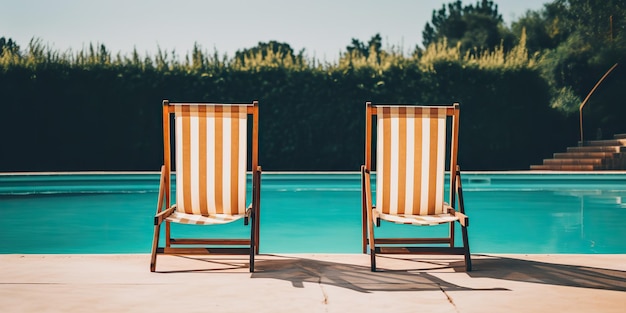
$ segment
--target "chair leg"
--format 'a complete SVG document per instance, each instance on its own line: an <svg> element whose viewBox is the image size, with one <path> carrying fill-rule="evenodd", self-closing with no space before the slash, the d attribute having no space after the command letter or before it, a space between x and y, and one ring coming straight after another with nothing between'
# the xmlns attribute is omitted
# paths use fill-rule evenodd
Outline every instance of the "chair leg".
<svg viewBox="0 0 626 313"><path fill-rule="evenodd" d="M468 236L467 228L463 226L461 228L462 233L463 245L465 252L464 257L465 255L465 259L466 271L468 272L472 271L472 267L470 251Z"/></svg>
<svg viewBox="0 0 626 313"><path fill-rule="evenodd" d="M374 234L374 228L373 219L371 215L372 211L367 211L370 213L366 215L368 219L369 238L368 242L369 242L370 251L371 271L374 272L376 271L376 261L375 256L376 252Z"/></svg>
<svg viewBox="0 0 626 313"><path fill-rule="evenodd" d="M251 215L252 221L250 228L251 228L250 233L251 231L250 244L250 249L249 253L250 257L249 264L249 270L250 272L254 272L254 258L257 251L256 237L256 217L254 213L254 211Z"/></svg>
<svg viewBox="0 0 626 313"><path fill-rule="evenodd" d="M155 272L156 268L156 262L158 245L160 232L160 224L154 226L153 245L152 243L151 257L150 270L151 272Z"/></svg>
<svg viewBox="0 0 626 313"><path fill-rule="evenodd" d="M370 248L371 270L372 272L376 272L376 266L375 251L375 247L374 249L371 245Z"/></svg>

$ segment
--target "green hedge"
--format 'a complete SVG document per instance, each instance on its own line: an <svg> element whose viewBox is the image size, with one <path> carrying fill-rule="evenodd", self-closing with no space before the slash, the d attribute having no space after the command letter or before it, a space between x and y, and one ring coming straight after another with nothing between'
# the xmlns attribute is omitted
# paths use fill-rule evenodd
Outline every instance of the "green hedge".
<svg viewBox="0 0 626 313"><path fill-rule="evenodd" d="M464 170L524 169L575 142L578 134L576 121L550 108L553 91L521 44L508 56L496 49L477 58L460 55L459 51L442 44L429 46L423 53L409 58L383 51L366 57L356 54L345 54L337 64L321 64L269 51L231 60L204 53L195 48L191 61L178 62L159 50L157 57L141 59L135 52L130 58L112 57L103 46L73 55L61 55L44 49L36 42L31 42L27 54L6 53L0 57L0 92L2 96L0 130L3 135L0 171L151 170L158 170L162 162L161 105L163 99L178 102L260 102L260 164L267 170L341 170L356 171L363 162L365 102L435 104L461 102L461 120L459 161Z"/></svg>
<svg viewBox="0 0 626 313"><path fill-rule="evenodd" d="M328 70L318 69L299 70L279 67L267 67L256 70L221 69L204 75L182 71L165 71L127 66L87 66L9 67L0 73L0 92L3 96L0 129L4 135L0 171L149 170L157 170L162 162L161 103L164 98L173 101L245 102L260 100L260 162L266 170L357 170L363 161L364 137L364 110L366 101L385 103L461 103L460 162L465 170L527 169L530 164L540 163L542 158L573 142L577 134L575 126L549 107L549 86L534 69L489 70L463 66L453 62L437 62L432 72L424 72L416 65L393 66L383 71L370 67Z"/></svg>

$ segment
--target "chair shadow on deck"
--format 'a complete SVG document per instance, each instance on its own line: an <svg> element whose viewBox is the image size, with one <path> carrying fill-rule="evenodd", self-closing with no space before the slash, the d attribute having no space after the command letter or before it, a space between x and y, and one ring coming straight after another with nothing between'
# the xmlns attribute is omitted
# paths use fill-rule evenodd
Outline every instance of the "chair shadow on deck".
<svg viewBox="0 0 626 313"><path fill-rule="evenodd" d="M431 258L423 256L395 256L379 255L383 262L395 263L394 269L387 269L377 272L371 272L369 264L358 265L340 261L329 261L310 259L305 257L262 254L258 260L256 272L250 274L252 279L265 278L283 280L291 283L294 288L303 288L305 283L335 286L365 293L376 291L509 291L500 281L509 281L593 289L620 291L626 291L626 271L597 267L551 263L498 256L482 255L473 255L475 269L471 272L465 272L465 265L463 259L445 258ZM168 266L169 270L159 270L160 273L230 273L235 274L248 273L246 257L207 258L196 256L180 256L175 256L174 262L195 262L176 266ZM462 279L463 285L446 280L450 275L465 275L470 276ZM475 284L471 281L481 278L494 280L490 282L481 280Z"/></svg>
<svg viewBox="0 0 626 313"><path fill-rule="evenodd" d="M387 257L380 255L384 259L392 259L405 262L402 266L403 270L388 270L372 273L367 265L358 265L297 258L259 262L259 272L252 274L252 278L272 278L290 281L294 287L303 287L304 282L332 285L362 292L379 291L424 291L431 290L454 291L509 291L504 287L498 286L498 281L502 280L582 288L621 291L626 291L626 271L587 266L559 264L495 256L486 256L476 255L475 271L465 273L464 260L432 259L422 257L412 258ZM444 280L450 271L440 271L451 267L455 273L466 274L470 277L467 284L461 285ZM471 281L478 278L493 279L492 288L473 288ZM476 285L485 286L484 282Z"/></svg>
<svg viewBox="0 0 626 313"><path fill-rule="evenodd" d="M494 279L572 287L619 291L626 291L626 271L596 267L576 265L571 265L551 263L497 256L483 256L476 259L476 265L477 271L467 273L471 278L490 278Z"/></svg>
<svg viewBox="0 0 626 313"><path fill-rule="evenodd" d="M489 291L497 291L508 290L503 288L469 288L445 281L428 271L434 272L452 267L458 268L458 272L464 272L465 266L463 260L455 261L451 264L448 260L422 258L418 262L422 265L428 266L428 270L388 270L372 273L369 264L361 265L294 257L287 257L280 259L259 261L258 266L258 271L252 274L251 278L270 278L288 281L296 288L303 288L305 283L319 284L335 286L365 293L376 291L472 291L476 290Z"/></svg>

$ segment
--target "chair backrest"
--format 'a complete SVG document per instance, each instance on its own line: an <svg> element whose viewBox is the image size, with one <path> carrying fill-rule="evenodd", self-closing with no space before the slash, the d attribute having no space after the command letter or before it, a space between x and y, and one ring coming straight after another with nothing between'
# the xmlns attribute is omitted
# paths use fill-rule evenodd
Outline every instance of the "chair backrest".
<svg viewBox="0 0 626 313"><path fill-rule="evenodd" d="M252 148L252 167L256 168L258 161L257 149L258 105L256 101L250 104L171 103L164 101L163 117L164 129L164 155L168 176L171 168L170 151L171 136L170 129L170 115L174 113L174 129L176 177L176 194L177 210L185 213L202 215L215 214L244 214L246 209L246 184L248 145L248 114L253 115ZM169 197L166 197L169 204Z"/></svg>
<svg viewBox="0 0 626 313"><path fill-rule="evenodd" d="M459 105L439 106L376 105L367 103L366 138L366 167L371 170L372 116L376 116L376 208L386 214L429 215L444 213L444 185L446 165L446 157L450 158L449 169L455 170L458 138ZM447 140L449 117L451 121L451 138ZM454 184L455 175L450 175L450 187ZM451 194L448 200L453 199Z"/></svg>

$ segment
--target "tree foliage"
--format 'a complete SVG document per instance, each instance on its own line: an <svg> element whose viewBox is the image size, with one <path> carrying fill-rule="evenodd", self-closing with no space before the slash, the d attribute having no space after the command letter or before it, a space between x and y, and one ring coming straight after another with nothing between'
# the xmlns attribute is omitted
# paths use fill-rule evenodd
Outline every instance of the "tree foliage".
<svg viewBox="0 0 626 313"><path fill-rule="evenodd" d="M436 43L446 38L448 43L453 47L460 43L460 48L464 51L476 48L480 50L485 49L490 49L498 45L504 40L507 48L511 45L511 38L505 30L502 17L498 11L498 6L493 1L487 0L482 0L473 5L469 5L463 6L461 0L442 5L440 10L433 10L431 22L427 22L422 33L424 47L428 47L431 44Z"/></svg>
<svg viewBox="0 0 626 313"><path fill-rule="evenodd" d="M234 62L243 67L247 67L256 65L260 63L289 64L305 65L304 50L301 51L296 55L290 45L286 43L282 43L275 41L271 41L269 42L259 42L257 46L250 48L236 51L234 58Z"/></svg>
<svg viewBox="0 0 626 313"><path fill-rule="evenodd" d="M359 62L356 60L373 60L375 63L380 65L384 57L389 55L387 52L383 51L382 46L382 37L377 32L366 44L355 38L352 39L351 45L346 47L347 52L342 55L341 58L340 63L345 63L353 66L355 62Z"/></svg>
<svg viewBox="0 0 626 313"><path fill-rule="evenodd" d="M4 37L0 37L0 57L5 53L18 54L20 49L18 45L10 38L8 38L8 40Z"/></svg>
<svg viewBox="0 0 626 313"><path fill-rule="evenodd" d="M595 133L597 129L604 129L603 133L610 135L616 132L626 131L620 116L626 115L626 108L615 101L626 97L626 90L618 86L626 84L626 70L623 64L626 60L626 2L618 0L555 0L544 5L542 10L535 12L528 12L519 20L512 24L513 31L517 33L524 29L528 35L528 48L531 53L537 53L541 55L540 67L546 80L550 83L554 91L552 105L566 112L577 113L584 98L586 97L603 74L616 63L621 65L600 86L589 100L586 111L588 121L584 127Z"/></svg>
<svg viewBox="0 0 626 313"><path fill-rule="evenodd" d="M346 50L348 55L352 55L356 54L362 56L366 58L371 54L375 54L377 55L381 53L382 49L382 39L380 34L376 34L368 41L367 45L355 38L352 39L351 45L347 46Z"/></svg>

